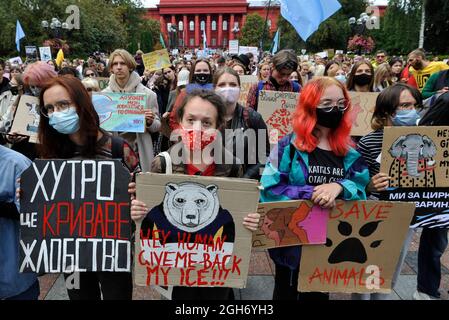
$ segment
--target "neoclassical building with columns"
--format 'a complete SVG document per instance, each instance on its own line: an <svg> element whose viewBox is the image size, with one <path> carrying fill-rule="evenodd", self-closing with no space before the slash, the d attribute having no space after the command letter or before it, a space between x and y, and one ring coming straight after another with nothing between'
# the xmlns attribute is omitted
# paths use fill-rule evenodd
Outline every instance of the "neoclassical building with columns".
<svg viewBox="0 0 449 320"><path fill-rule="evenodd" d="M257 13L265 20L266 19L270 32L275 32L277 28L277 22L280 12L279 2L264 0L247 2L247 0L160 0L160 3L154 8L148 8L146 17L159 20L161 24L161 31L168 45L172 48L198 48L202 47L203 41L203 34L206 34L206 43L208 48L227 48L229 41L238 38L246 20L248 14Z"/></svg>

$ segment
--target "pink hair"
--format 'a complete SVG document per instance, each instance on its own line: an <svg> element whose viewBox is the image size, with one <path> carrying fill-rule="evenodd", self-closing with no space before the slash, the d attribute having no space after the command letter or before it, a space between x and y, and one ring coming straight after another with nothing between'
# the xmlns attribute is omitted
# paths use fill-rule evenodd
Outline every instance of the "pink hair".
<svg viewBox="0 0 449 320"><path fill-rule="evenodd" d="M57 74L53 66L41 61L39 61L29 65L25 70L23 74L23 81L25 85L30 85L31 82L35 85L41 85L46 82L52 78L57 77Z"/></svg>

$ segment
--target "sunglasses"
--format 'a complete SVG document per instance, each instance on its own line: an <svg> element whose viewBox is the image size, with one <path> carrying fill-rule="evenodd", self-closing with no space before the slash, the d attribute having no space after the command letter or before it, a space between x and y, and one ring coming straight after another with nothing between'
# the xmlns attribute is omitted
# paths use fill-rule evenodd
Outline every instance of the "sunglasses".
<svg viewBox="0 0 449 320"><path fill-rule="evenodd" d="M93 77L96 75L93 73L86 73L86 76L89 77Z"/></svg>

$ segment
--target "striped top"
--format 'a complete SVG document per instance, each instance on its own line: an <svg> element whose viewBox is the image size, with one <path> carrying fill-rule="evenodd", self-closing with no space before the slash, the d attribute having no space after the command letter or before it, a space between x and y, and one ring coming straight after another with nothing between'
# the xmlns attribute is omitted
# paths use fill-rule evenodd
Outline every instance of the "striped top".
<svg viewBox="0 0 449 320"><path fill-rule="evenodd" d="M357 145L357 150L362 156L365 160L368 165L369 174L371 178L375 175L379 173L380 169L380 163L375 160L378 158L382 150L383 130L376 130L361 138Z"/></svg>

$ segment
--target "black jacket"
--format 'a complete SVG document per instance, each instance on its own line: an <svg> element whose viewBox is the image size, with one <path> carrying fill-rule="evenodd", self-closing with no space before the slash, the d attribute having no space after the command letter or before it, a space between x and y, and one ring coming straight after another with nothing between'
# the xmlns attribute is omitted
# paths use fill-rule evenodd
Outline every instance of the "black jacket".
<svg viewBox="0 0 449 320"><path fill-rule="evenodd" d="M226 125L226 129L233 129L232 136L229 131L223 133L223 140L227 149L243 162L243 168L244 174L243 178L255 179L259 180L267 159L270 153L270 146L268 138L268 131L265 122L260 114L252 108L245 108L238 103L233 117ZM242 157L236 149L237 141L241 144L242 139L244 144L244 152L243 159L240 158ZM248 129L253 129L255 132L255 141L248 141L249 136L250 137ZM265 140L264 147L259 145L259 139L265 135ZM261 148L265 148L265 150L260 150ZM231 137L232 139L232 146L231 143Z"/></svg>

